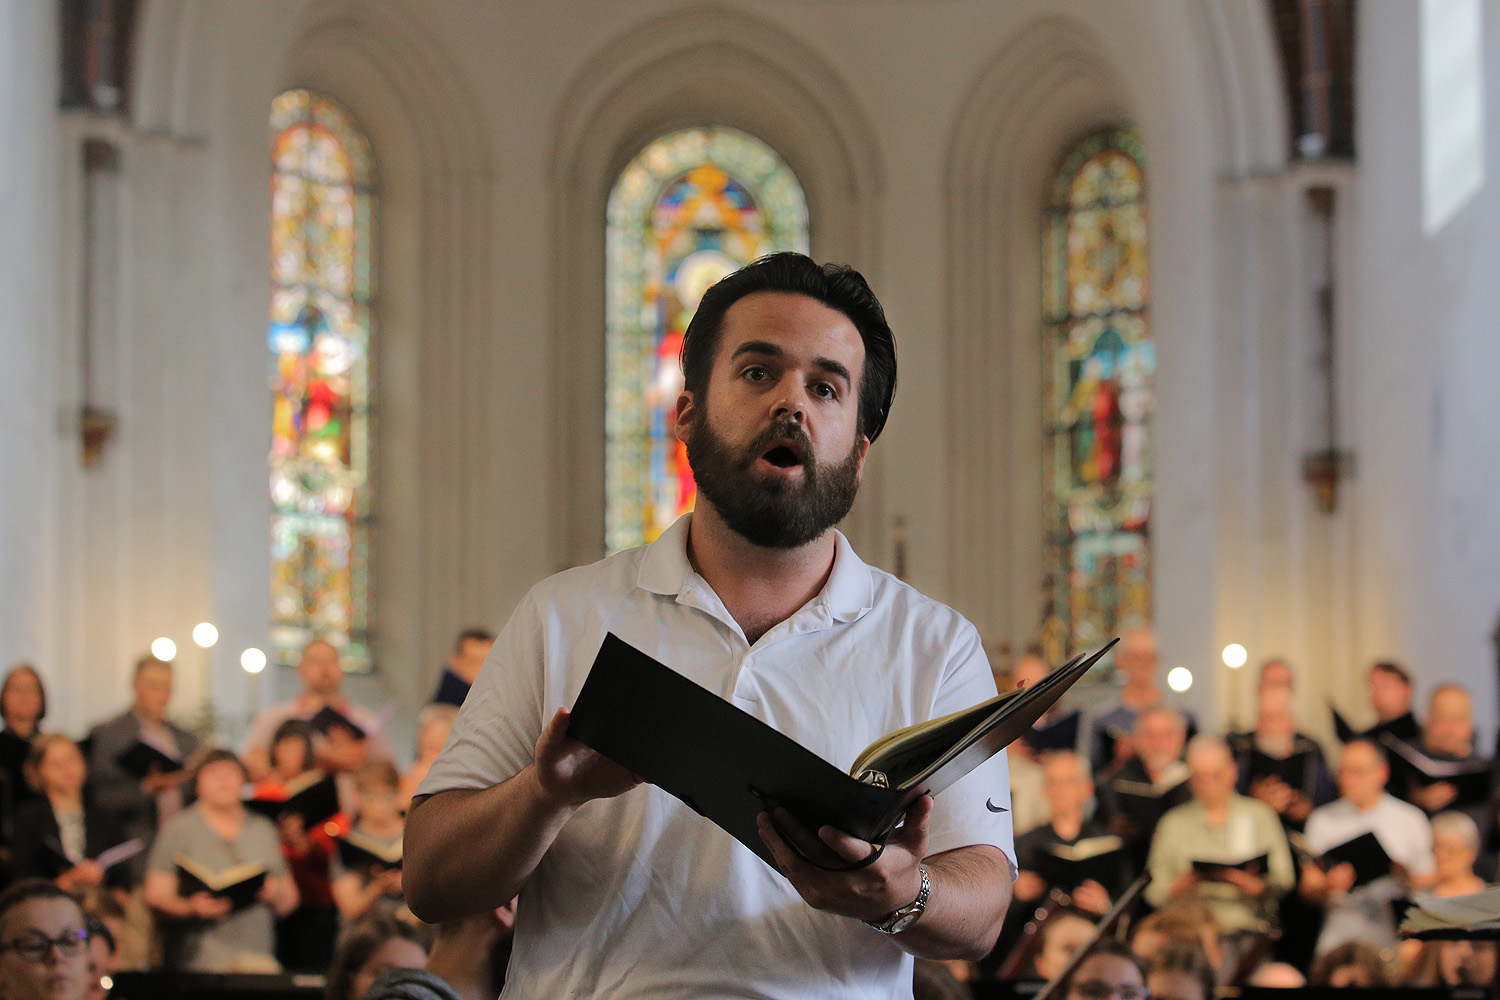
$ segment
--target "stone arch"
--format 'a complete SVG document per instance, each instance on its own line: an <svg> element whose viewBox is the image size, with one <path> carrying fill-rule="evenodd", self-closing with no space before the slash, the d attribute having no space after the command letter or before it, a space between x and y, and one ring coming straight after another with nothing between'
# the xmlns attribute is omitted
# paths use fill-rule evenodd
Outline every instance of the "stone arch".
<svg viewBox="0 0 1500 1000"><path fill-rule="evenodd" d="M708 123L732 125L775 147L796 173L809 203L813 256L854 262L876 281L878 212L882 182L876 142L862 109L848 86L815 51L777 27L743 13L716 7L673 13L635 26L605 46L567 87L559 108L551 169L554 246L551 305L553 397L554 552L558 566L594 560L603 553L604 223L607 197L621 168L650 140L675 128ZM866 488L846 528L858 541L869 537L881 506L877 475L867 468Z"/></svg>
<svg viewBox="0 0 1500 1000"><path fill-rule="evenodd" d="M1140 127L1148 150L1148 193L1154 218L1151 254L1162 306L1152 308L1176 388L1208 393L1216 378L1218 342L1241 338L1252 317L1235 309L1241 270L1254 268L1255 238L1234 224L1235 191L1285 167L1284 116L1269 25L1257 6L1200 5L1150 26L1150 36L1187 41L1168 72L1154 75L1124 63L1122 53L1087 24L1066 16L1040 17L1009 38L975 79L952 123L943 180L947 269L948 463L953 501L948 555L950 596L988 636L1027 638L1041 621L1044 512L1039 248L1045 187L1060 157L1079 138L1122 123ZM1173 581L1158 622L1175 637L1173 651L1203 663L1215 625L1215 500L1212 468L1219 425L1179 403L1163 430L1174 449L1159 474L1175 510L1157 577ZM1162 264L1191 260L1194 268L1164 269ZM1157 221L1174 216L1164 238Z"/></svg>

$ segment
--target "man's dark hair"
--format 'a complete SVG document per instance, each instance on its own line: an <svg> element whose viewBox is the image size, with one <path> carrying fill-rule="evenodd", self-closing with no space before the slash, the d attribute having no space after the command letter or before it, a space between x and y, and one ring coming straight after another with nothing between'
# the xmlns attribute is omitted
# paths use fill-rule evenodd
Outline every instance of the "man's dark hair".
<svg viewBox="0 0 1500 1000"><path fill-rule="evenodd" d="M462 631L457 638L454 645L454 653L461 653L465 643L471 641L479 641L492 644L495 638L493 633L483 628L471 627Z"/></svg>
<svg viewBox="0 0 1500 1000"><path fill-rule="evenodd" d="M896 356L893 336L882 307L860 273L845 265L831 264L819 265L804 254L782 251L761 258L722 279L705 292L686 331L681 356L685 388L701 405L705 399L725 313L736 301L756 292L771 291L805 295L847 316L859 332L865 348L864 369L858 380L858 433L873 443L885 425L896 388Z"/></svg>
<svg viewBox="0 0 1500 1000"><path fill-rule="evenodd" d="M1376 661L1371 668L1371 672L1380 671L1396 677L1408 687L1412 686L1412 679L1408 670L1401 665L1393 661Z"/></svg>

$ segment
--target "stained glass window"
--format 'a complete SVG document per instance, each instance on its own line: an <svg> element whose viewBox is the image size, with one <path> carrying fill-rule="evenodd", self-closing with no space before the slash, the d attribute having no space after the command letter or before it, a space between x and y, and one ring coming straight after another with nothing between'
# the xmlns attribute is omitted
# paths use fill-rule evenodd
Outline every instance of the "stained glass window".
<svg viewBox="0 0 1500 1000"><path fill-rule="evenodd" d="M607 215L606 334L606 545L610 553L652 541L695 502L696 492L683 447L672 435L672 415L683 382L678 358L684 331L704 291L727 273L771 251L808 249L808 213L802 189L792 171L768 145L744 133L719 126L674 131L650 143L623 169L610 195Z"/></svg>
<svg viewBox="0 0 1500 1000"><path fill-rule="evenodd" d="M1147 215L1144 197L1144 149L1135 130L1123 129L1096 134L1079 143L1064 159L1054 179L1044 230L1044 306L1046 329L1046 424L1048 429L1050 597L1046 628L1050 645L1070 650L1095 647L1126 626L1149 623L1152 611L1150 524L1154 477L1151 429L1155 400L1155 349L1148 324Z"/></svg>
<svg viewBox="0 0 1500 1000"><path fill-rule="evenodd" d="M272 152L269 340L272 435L270 458L271 644L278 662L296 663L301 646L316 636L339 645L345 669L362 670L370 666L369 566L370 356L374 175L368 145L347 114L334 103L303 90L292 90L274 99L271 116Z"/></svg>

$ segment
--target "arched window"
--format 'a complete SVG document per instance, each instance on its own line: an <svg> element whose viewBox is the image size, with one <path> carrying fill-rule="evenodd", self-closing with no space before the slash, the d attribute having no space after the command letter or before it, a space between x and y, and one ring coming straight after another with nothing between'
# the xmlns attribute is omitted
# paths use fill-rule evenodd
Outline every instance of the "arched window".
<svg viewBox="0 0 1500 1000"><path fill-rule="evenodd" d="M684 450L672 435L672 415L682 382L678 357L685 329L705 289L731 271L774 250L808 250L808 213L802 189L792 171L768 145L746 134L728 128L704 127L671 132L650 143L623 169L610 195L607 214L606 329L606 547L611 553L654 540L682 513L692 508L696 493Z"/></svg>
<svg viewBox="0 0 1500 1000"><path fill-rule="evenodd" d="M1088 137L1065 156L1053 182L1044 228L1044 291L1049 504L1050 605L1045 638L1054 651L1095 647L1125 626L1150 623L1152 609L1150 526L1154 473L1151 427L1155 403L1155 350L1148 323L1147 216L1144 198L1144 151L1137 132L1121 128Z"/></svg>
<svg viewBox="0 0 1500 1000"><path fill-rule="evenodd" d="M364 670L370 666L369 526L370 394L369 354L373 284L372 249L374 218L373 168L368 145L347 114L332 102L303 90L291 90L274 99L270 120L272 144L269 343L271 366L272 443L269 464L271 502L271 643L276 660L295 664L300 647L316 636L339 644L345 669Z"/></svg>

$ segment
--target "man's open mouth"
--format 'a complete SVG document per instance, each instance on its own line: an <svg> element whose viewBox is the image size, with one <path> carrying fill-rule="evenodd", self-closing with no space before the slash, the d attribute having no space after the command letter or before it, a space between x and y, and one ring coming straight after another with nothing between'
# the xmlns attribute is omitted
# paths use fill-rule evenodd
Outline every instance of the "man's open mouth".
<svg viewBox="0 0 1500 1000"><path fill-rule="evenodd" d="M793 468L803 463L794 449L786 445L778 445L765 453L762 457L769 463L779 468Z"/></svg>

